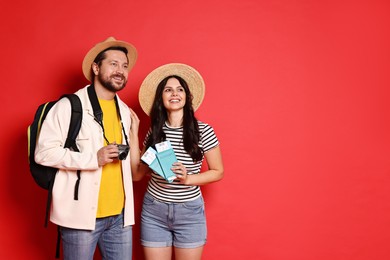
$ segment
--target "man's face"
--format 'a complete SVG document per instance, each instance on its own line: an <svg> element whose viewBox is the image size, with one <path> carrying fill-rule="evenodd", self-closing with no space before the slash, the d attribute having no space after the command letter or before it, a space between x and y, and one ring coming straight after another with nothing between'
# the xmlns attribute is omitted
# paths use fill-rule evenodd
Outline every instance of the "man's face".
<svg viewBox="0 0 390 260"><path fill-rule="evenodd" d="M116 50L110 50L105 52L106 58L102 60L100 66L94 63L94 71L98 81L103 87L110 91L115 92L122 90L125 86L127 82L128 78L128 63L126 54L124 52Z"/></svg>

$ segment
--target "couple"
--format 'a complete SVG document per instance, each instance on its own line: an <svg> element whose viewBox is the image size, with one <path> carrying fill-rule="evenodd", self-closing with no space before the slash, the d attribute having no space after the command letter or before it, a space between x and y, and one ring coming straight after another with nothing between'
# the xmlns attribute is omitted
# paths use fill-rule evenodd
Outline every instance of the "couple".
<svg viewBox="0 0 390 260"><path fill-rule="evenodd" d="M98 244L103 259L132 260L132 225L134 225L134 210L132 181L141 180L146 174L151 176L144 199L141 217L141 242L144 248L145 259L169 260L174 253L176 260L201 259L203 247L206 242L207 232L203 200L199 186L220 180L223 176L223 164L218 140L212 127L196 119L194 113L204 98L204 82L199 73L190 66L182 64L169 64L161 66L150 73L142 83L139 94L139 101L144 112L150 116L151 124L140 153L138 136L139 120L136 114L118 97L117 92L123 89L127 82L129 72L133 67L137 58L137 52L132 44L110 38L97 44L86 54L82 66L84 75L92 84L77 91L83 107L83 119L81 129L76 141L80 152L75 152L63 148L70 119L70 103L68 99L61 99L49 112L42 126L35 154L36 162L48 166L59 168L53 189L53 199L50 220L59 226L63 245L64 259L76 259L85 260L92 259ZM178 161L172 165L171 170L176 174L176 179L170 183L155 173L139 159L149 147L166 140L170 141ZM74 186L77 179L76 171L81 169L81 177L78 200L74 200ZM123 144L130 149L122 152L119 156L118 144ZM204 157L207 162L208 168L199 175ZM93 113L97 106L102 112L102 117Z"/></svg>

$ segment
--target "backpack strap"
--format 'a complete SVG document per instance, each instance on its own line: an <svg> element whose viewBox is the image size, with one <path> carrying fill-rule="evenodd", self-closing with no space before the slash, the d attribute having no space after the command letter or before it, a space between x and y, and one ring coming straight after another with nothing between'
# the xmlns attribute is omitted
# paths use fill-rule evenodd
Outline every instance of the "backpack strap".
<svg viewBox="0 0 390 260"><path fill-rule="evenodd" d="M46 227L48 226L49 218L49 214L51 205L52 197L52 191L54 183L54 181L53 181L49 183L48 192L48 194L46 206L45 222L44 226Z"/></svg>
<svg viewBox="0 0 390 260"><path fill-rule="evenodd" d="M63 97L67 97L70 101L72 109L71 117L70 122L67 139L66 139L64 148L70 148L74 151L79 152L79 150L76 143L76 139L81 127L82 119L82 107L81 102L78 96L74 94L66 94L68 95L63 95ZM77 180L75 186L74 196L74 200L78 200L78 193L81 176L81 171L77 169Z"/></svg>
<svg viewBox="0 0 390 260"><path fill-rule="evenodd" d="M64 148L70 148L74 151L79 152L79 150L76 144L76 139L78 134L81 127L82 119L82 107L81 102L78 96L74 94L68 94L61 96L63 97L67 97L70 101L72 110L70 122L67 139L66 139Z"/></svg>
<svg viewBox="0 0 390 260"><path fill-rule="evenodd" d="M58 259L60 258L60 251L61 235L60 226L57 226L57 238L56 249L55 258Z"/></svg>

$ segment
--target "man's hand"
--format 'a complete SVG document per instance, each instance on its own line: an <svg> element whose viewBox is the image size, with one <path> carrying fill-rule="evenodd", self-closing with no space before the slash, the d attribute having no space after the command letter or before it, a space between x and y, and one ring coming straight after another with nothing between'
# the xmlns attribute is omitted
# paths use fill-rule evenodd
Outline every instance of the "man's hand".
<svg viewBox="0 0 390 260"><path fill-rule="evenodd" d="M114 161L118 156L118 149L116 144L110 144L106 146L105 146L98 150L97 155L98 160L98 164L99 166L103 166Z"/></svg>

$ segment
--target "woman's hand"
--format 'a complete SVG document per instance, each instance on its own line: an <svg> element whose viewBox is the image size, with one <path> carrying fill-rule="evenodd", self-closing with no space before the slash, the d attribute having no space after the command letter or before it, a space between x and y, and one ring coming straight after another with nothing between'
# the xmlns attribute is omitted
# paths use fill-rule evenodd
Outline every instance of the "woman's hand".
<svg viewBox="0 0 390 260"><path fill-rule="evenodd" d="M131 125L130 130L131 134L135 135L133 136L138 136L139 127L140 123L140 121L136 113L131 109L130 110Z"/></svg>
<svg viewBox="0 0 390 260"><path fill-rule="evenodd" d="M220 147L216 146L204 154L207 162L208 169L198 174L188 174L185 171L184 175L178 175L181 173L178 169L182 167L179 163L177 166L177 173L178 178L182 184L189 185L203 185L221 180L224 175L224 169L223 164Z"/></svg>
<svg viewBox="0 0 390 260"><path fill-rule="evenodd" d="M130 110L130 117L131 123L129 137L130 143L129 141L130 147L130 162L132 173L132 180L134 181L138 181L142 179L144 174L143 173L140 169L140 156L141 156L139 148L139 142L138 133L139 129L140 121L138 117L135 112L131 109Z"/></svg>
<svg viewBox="0 0 390 260"><path fill-rule="evenodd" d="M177 162L173 163L171 170L174 172L177 178L181 184L188 184L188 176L186 167L180 162Z"/></svg>

